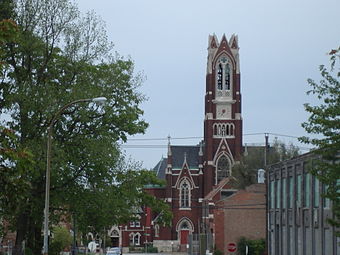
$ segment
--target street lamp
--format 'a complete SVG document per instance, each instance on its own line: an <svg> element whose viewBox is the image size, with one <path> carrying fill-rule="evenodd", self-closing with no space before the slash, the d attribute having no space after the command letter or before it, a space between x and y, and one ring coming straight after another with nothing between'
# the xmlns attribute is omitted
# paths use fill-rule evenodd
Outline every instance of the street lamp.
<svg viewBox="0 0 340 255"><path fill-rule="evenodd" d="M98 98L86 99L81 99L73 101L65 105L58 110L52 119L47 129L48 133L47 148L47 154L46 177L45 198L44 220L44 236L43 253L44 255L48 255L48 235L49 215L49 202L50 180L51 158L51 151L52 133L53 127L56 122L56 121L61 114L64 110L72 105L83 102L93 102L98 103L105 102L107 99L104 97L96 97Z"/></svg>

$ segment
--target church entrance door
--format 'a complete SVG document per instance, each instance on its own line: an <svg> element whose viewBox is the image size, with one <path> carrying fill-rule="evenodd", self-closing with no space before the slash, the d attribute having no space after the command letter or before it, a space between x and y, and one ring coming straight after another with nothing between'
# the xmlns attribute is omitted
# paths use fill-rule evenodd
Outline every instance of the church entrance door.
<svg viewBox="0 0 340 255"><path fill-rule="evenodd" d="M188 243L189 230L181 230L180 233L180 243L181 245L185 244L189 244Z"/></svg>

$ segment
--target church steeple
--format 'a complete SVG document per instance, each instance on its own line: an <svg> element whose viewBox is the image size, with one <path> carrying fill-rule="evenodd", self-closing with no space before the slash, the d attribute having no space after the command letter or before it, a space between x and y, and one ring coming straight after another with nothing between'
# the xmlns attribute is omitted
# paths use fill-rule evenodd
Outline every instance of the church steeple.
<svg viewBox="0 0 340 255"><path fill-rule="evenodd" d="M236 35L232 35L229 42L224 34L219 42L216 35L215 35L209 35L206 82L205 109L204 132L205 147L204 160L209 169L204 172L206 181L204 193L209 192L213 185L216 185L217 168L219 156L218 146L223 138L226 141L231 151L225 152L224 157L229 161L226 165L229 169L224 170L230 172L234 162L240 158L242 147L242 128L241 105L240 80L239 59L239 52L238 39Z"/></svg>

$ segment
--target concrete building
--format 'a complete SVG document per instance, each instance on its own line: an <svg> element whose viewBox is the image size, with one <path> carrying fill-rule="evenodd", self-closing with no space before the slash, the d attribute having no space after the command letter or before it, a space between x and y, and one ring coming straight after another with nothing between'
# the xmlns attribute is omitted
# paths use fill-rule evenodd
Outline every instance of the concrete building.
<svg viewBox="0 0 340 255"><path fill-rule="evenodd" d="M332 204L330 200L321 196L326 187L316 178L309 172L313 163L313 154L305 154L300 156L271 166L267 172L268 184L268 223L269 255L340 255L340 238L336 238L335 234L335 229L327 222L327 218L332 218Z"/></svg>

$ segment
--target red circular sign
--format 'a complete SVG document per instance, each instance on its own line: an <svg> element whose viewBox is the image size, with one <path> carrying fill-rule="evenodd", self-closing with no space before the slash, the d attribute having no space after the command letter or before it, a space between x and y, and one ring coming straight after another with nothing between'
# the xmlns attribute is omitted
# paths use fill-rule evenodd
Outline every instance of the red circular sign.
<svg viewBox="0 0 340 255"><path fill-rule="evenodd" d="M235 243L228 243L227 248L228 251L231 252L235 252L237 249L237 247Z"/></svg>

